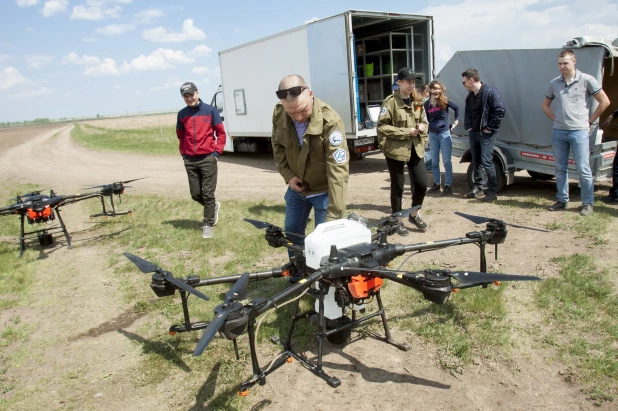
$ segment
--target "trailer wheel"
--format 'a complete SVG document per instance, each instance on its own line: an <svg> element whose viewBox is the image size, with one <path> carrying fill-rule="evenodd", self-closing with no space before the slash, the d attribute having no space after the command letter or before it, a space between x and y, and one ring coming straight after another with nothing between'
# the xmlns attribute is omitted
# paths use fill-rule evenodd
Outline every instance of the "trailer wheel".
<svg viewBox="0 0 618 411"><path fill-rule="evenodd" d="M547 181L552 180L555 176L548 174L533 171L529 170L526 170L529 175L534 179L543 181Z"/></svg>
<svg viewBox="0 0 618 411"><path fill-rule="evenodd" d="M499 193L505 188L506 184L506 180L501 162L494 158L493 161L496 172L497 180L497 189ZM474 186L473 173L473 169L472 164L470 161L467 171L467 182L471 190Z"/></svg>
<svg viewBox="0 0 618 411"><path fill-rule="evenodd" d="M356 161L361 160L364 158L363 153L360 153L354 152L350 150L349 155L350 153L350 161Z"/></svg>

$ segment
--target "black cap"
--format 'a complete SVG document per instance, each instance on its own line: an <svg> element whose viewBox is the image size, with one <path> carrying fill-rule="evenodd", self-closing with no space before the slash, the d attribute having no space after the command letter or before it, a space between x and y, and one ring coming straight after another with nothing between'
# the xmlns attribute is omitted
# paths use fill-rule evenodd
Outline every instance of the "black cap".
<svg viewBox="0 0 618 411"><path fill-rule="evenodd" d="M180 87L180 91L181 95L184 95L186 93L194 94L197 90L197 88L195 84L191 82L186 82Z"/></svg>
<svg viewBox="0 0 618 411"><path fill-rule="evenodd" d="M403 80L419 80L423 79L416 74L415 74L414 70L410 68L406 67L399 70L397 74L397 79L398 81Z"/></svg>

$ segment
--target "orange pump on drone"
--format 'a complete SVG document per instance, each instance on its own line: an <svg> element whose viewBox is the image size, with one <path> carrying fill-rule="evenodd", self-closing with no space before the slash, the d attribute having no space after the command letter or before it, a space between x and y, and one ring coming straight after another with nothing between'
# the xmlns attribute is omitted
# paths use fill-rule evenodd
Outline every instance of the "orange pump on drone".
<svg viewBox="0 0 618 411"><path fill-rule="evenodd" d="M48 204L43 209L39 210L35 210L30 207L27 211L28 222L31 224L38 222L46 222L54 219L53 210Z"/></svg>
<svg viewBox="0 0 618 411"><path fill-rule="evenodd" d="M363 275L351 276L348 285L348 289L351 295L355 299L362 299L367 298L372 295L381 288L383 283L383 279L368 275L362 274Z"/></svg>

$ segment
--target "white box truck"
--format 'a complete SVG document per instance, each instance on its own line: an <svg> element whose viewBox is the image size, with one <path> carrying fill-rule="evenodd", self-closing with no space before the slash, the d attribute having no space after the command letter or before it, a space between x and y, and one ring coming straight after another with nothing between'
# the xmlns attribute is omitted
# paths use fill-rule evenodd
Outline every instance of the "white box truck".
<svg viewBox="0 0 618 411"><path fill-rule="evenodd" d="M543 112L541 107L551 80L560 75L557 63L560 48L549 49L479 50L457 52L435 78L447 87L446 95L461 107L459 125L452 130L453 156L460 157L460 162L471 162L468 134L463 127L464 106L467 92L461 84L461 73L470 67L478 69L481 77L481 81L497 88L503 100L506 111L506 115L496 136L494 159L498 180L499 191L514 181L514 172L525 169L532 178L543 180L555 178L555 170L552 146L552 123ZM613 41L590 37L579 37L569 41L563 47L573 49L576 55L576 69L594 76L599 82L611 101L610 107L600 117L601 122L618 107L618 39ZM590 146L590 164L595 182L611 179L612 167L618 136L618 129L599 130L598 121L591 127ZM577 179L578 175L572 156L569 161L569 178ZM468 183L472 188L472 169L471 164L468 168ZM596 109L598 103L594 99L590 113Z"/></svg>
<svg viewBox="0 0 618 411"><path fill-rule="evenodd" d="M377 142L376 118L368 118L369 108L380 106L385 97L392 93L393 78L401 67L412 67L427 84L434 76L433 17L384 12L349 10L335 16L311 22L299 27L219 52L222 86L213 96L211 104L217 107L223 118L227 133L233 143L233 150L250 152L270 149L273 109L278 100L275 94L280 80L286 75L297 74L304 78L316 96L333 107L343 120L352 159L359 159L365 153L378 149Z"/></svg>

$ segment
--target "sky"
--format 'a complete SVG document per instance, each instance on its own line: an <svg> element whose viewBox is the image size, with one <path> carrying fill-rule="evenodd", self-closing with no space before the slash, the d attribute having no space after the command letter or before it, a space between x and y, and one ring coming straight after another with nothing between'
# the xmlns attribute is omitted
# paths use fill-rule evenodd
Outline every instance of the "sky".
<svg viewBox="0 0 618 411"><path fill-rule="evenodd" d="M38 119L106 115L181 109L183 104L178 87L185 81L195 81L204 101L208 103L220 83L218 52L248 42L305 24L313 19L326 18L350 9L395 12L434 16L436 72L440 70L456 51L464 50L560 47L572 37L590 35L614 39L618 38L618 2L614 0L422 0L395 3L386 10L386 2L360 0L315 0L300 2L275 0L195 1L167 0L0 0L0 122Z"/></svg>

